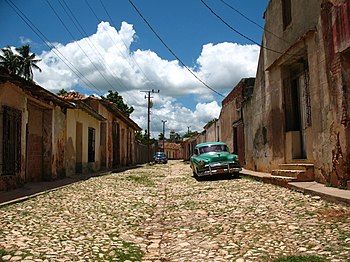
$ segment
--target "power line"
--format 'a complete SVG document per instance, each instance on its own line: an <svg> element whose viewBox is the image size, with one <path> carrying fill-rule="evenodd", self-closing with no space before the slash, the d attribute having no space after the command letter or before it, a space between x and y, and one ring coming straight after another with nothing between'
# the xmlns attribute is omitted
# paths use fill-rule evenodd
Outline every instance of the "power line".
<svg viewBox="0 0 350 262"><path fill-rule="evenodd" d="M113 38L108 31L106 31L108 36L115 45L118 50L119 54L122 56L129 65L131 70L134 70L129 60L128 59L119 48L117 43L115 42ZM98 22L102 21L101 20L96 13L92 7L87 0L85 0L85 2L88 7L95 17L97 21ZM131 98L134 100L134 99L132 96ZM146 78L148 79L147 76Z"/></svg>
<svg viewBox="0 0 350 262"><path fill-rule="evenodd" d="M94 67L106 82L110 87L116 91L117 91L114 87L109 81L106 77L100 70L81 46L77 40L76 43L79 48L88 59ZM70 35L73 39L74 41L74 36L70 30L69 29L56 11L53 7L48 0L45 0L46 2L59 20L66 30Z"/></svg>
<svg viewBox="0 0 350 262"><path fill-rule="evenodd" d="M277 35L271 31L265 28L255 21L250 18L246 15L230 4L223 0L218 0L220 1L225 5L235 12L237 13L244 18L250 22L263 30L263 31L268 33L283 41L289 43L286 40L281 37Z"/></svg>
<svg viewBox="0 0 350 262"><path fill-rule="evenodd" d="M204 0L200 0L205 7L215 16L230 29L244 38L257 45L269 51L280 54L284 54L282 52L274 50L265 46L261 44L260 44L251 38L240 32L234 28L229 24L213 10Z"/></svg>
<svg viewBox="0 0 350 262"><path fill-rule="evenodd" d="M65 0L58 0L58 1L62 8L73 23L76 28L80 33L83 38L87 37L85 38L91 49L95 50L97 55L99 56L99 60L100 62L106 69L111 75L116 82L123 88L127 91L129 91L128 90L117 76L115 76L113 72L107 66L104 62L104 58L95 45L90 39L88 35L74 14L70 8L67 4ZM67 11L68 9L69 13ZM62 5L64 4L65 6Z"/></svg>
<svg viewBox="0 0 350 262"><path fill-rule="evenodd" d="M150 29L156 36L167 49L180 63L183 67L187 69L195 78L207 88L214 92L215 93L223 97L225 97L225 96L217 91L213 88L211 87L202 80L188 67L184 64L184 63L176 54L165 42L161 37L150 24L131 0L128 0L131 5L132 5L134 9L142 19L147 25Z"/></svg>
<svg viewBox="0 0 350 262"><path fill-rule="evenodd" d="M101 90L100 90L88 79L63 55L54 45L50 44L49 40L35 25L11 0L5 0L10 7L33 32L39 37L48 48L52 50L55 55L77 76L87 87L91 89L89 86L89 84L94 87L97 92L101 94ZM64 59L61 58L63 57Z"/></svg>
<svg viewBox="0 0 350 262"><path fill-rule="evenodd" d="M133 60L135 64L140 70L140 71L145 77L149 82L152 82L147 76L141 67L137 62L135 58L132 55L130 56L132 60ZM107 9L103 3L103 1L101 0L99 0L105 12L109 18L112 24L115 26L115 24L108 11L107 10ZM123 43L127 50L128 48L125 42L122 37L119 37L122 42L123 42ZM117 35L119 36L119 34Z"/></svg>
<svg viewBox="0 0 350 262"><path fill-rule="evenodd" d="M128 59L122 52L119 48L117 43L115 42L113 38L109 33L107 30L107 34L108 36L118 49L119 54L124 57L124 58L128 63L131 69L133 70L133 68ZM93 8L92 7L87 0L85 0L85 2L90 10L93 14L95 17L97 21L98 22L102 21L101 20L97 15Z"/></svg>

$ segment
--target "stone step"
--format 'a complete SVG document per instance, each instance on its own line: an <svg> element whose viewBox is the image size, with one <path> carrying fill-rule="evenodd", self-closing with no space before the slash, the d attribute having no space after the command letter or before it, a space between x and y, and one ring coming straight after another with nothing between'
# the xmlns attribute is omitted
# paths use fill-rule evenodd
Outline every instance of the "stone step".
<svg viewBox="0 0 350 262"><path fill-rule="evenodd" d="M286 180L288 182L297 182L297 178L293 177L280 176L276 176L272 175L271 177L272 179L281 180Z"/></svg>
<svg viewBox="0 0 350 262"><path fill-rule="evenodd" d="M298 181L303 182L310 181L314 181L314 175L313 168L308 168L310 169L303 170L285 169L272 170L271 176L289 177L294 178Z"/></svg>
<svg viewBox="0 0 350 262"><path fill-rule="evenodd" d="M279 167L282 170L305 170L303 171L309 170L313 172L314 168L314 165L310 163L289 163L287 164L280 164Z"/></svg>
<svg viewBox="0 0 350 262"><path fill-rule="evenodd" d="M297 178L299 174L302 174L306 172L305 170L296 170L290 169L292 170L282 169L278 169L276 170L272 170L271 176L288 177Z"/></svg>

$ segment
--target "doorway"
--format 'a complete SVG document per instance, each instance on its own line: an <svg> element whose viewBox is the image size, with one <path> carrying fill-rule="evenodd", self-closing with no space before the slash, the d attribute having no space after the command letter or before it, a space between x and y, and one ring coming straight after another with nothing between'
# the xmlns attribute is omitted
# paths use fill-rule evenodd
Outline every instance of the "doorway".
<svg viewBox="0 0 350 262"><path fill-rule="evenodd" d="M116 122L114 120L112 127L112 140L113 150L113 167L118 167L116 166L120 165L120 125Z"/></svg>
<svg viewBox="0 0 350 262"><path fill-rule="evenodd" d="M293 77L285 88L285 120L286 132L291 132L291 139L292 159L307 159L306 146L306 131L305 133L306 125L306 105L304 97L305 88L304 75L298 75Z"/></svg>
<svg viewBox="0 0 350 262"><path fill-rule="evenodd" d="M76 124L76 173L82 173L82 136L82 123L78 122Z"/></svg>

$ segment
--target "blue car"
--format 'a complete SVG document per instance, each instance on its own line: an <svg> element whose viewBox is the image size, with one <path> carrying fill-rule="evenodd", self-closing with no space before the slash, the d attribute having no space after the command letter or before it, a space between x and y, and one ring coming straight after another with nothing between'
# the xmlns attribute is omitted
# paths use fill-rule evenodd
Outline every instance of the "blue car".
<svg viewBox="0 0 350 262"><path fill-rule="evenodd" d="M168 160L166 154L163 152L156 152L153 158L154 158L154 162L157 163L167 164Z"/></svg>

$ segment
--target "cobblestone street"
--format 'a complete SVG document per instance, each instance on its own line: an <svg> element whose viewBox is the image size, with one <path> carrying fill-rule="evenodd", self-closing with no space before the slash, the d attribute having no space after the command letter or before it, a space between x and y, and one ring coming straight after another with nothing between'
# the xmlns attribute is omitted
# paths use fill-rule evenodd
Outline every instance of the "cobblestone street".
<svg viewBox="0 0 350 262"><path fill-rule="evenodd" d="M193 261L272 261L278 257L289 255L316 255L331 261L350 261L350 208L326 202L316 197L307 196L287 189L262 183L244 178L211 180L198 182L193 177L189 166L179 161L170 161L169 165L158 165L129 170L122 173L92 178L40 196L24 202L1 208L0 248L2 260L43 261Z"/></svg>

